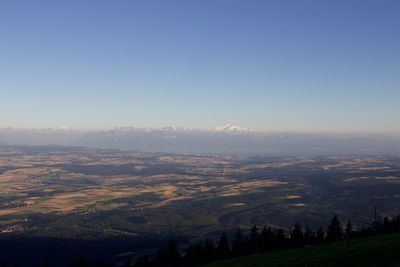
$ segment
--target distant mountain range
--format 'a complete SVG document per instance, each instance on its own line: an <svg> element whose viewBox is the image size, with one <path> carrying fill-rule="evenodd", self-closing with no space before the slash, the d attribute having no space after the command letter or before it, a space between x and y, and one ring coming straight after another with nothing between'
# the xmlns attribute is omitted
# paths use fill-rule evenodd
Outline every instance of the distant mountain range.
<svg viewBox="0 0 400 267"><path fill-rule="evenodd" d="M214 128L214 131L219 132L226 132L224 133L231 132L229 133L236 132L250 132L250 129L242 127L229 124L226 124L222 126L218 126Z"/></svg>
<svg viewBox="0 0 400 267"><path fill-rule="evenodd" d="M146 129L130 127L119 127L106 131L77 131L66 129L23 130L11 128L0 129L0 143L19 145L45 145L49 144L103 148L112 148L128 150L141 150L174 153L201 154L230 154L295 155L377 155L381 154L400 156L400 138L377 135L313 134L279 133L269 133L253 131L243 127L227 124L208 130L203 130L174 127L168 127L156 129Z"/></svg>

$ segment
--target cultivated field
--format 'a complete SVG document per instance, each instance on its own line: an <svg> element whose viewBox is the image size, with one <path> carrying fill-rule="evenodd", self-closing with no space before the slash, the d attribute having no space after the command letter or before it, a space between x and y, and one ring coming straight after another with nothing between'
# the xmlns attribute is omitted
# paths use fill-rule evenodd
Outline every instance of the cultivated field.
<svg viewBox="0 0 400 267"><path fill-rule="evenodd" d="M107 150L82 148L46 147L0 147L0 233L4 235L11 233L37 236L95 238L114 236L133 236L149 233L185 235L190 233L193 237L201 237L240 226L247 227L253 224L290 228L297 219L313 227L326 224L328 218L335 212L345 219L350 215L356 225L362 225L371 221L374 206L378 207L379 216L390 215L399 210L400 196L400 159L395 157L270 157L178 155L132 151Z"/></svg>

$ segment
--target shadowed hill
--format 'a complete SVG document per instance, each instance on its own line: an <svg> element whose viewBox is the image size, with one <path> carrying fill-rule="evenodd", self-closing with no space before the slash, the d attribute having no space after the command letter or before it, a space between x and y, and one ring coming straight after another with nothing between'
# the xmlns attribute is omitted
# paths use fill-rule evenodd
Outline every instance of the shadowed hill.
<svg viewBox="0 0 400 267"><path fill-rule="evenodd" d="M305 266L310 267L329 266L333 267L356 266L400 266L400 234L394 234L388 235L372 237L354 240L351 253L346 251L346 243L342 242L290 250L286 250L249 256L210 264L204 267L284 267L294 267Z"/></svg>

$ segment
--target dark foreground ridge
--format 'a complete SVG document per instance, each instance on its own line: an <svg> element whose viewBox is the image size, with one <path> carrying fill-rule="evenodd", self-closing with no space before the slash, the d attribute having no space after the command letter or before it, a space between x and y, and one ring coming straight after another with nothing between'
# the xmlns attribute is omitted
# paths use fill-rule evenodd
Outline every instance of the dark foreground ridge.
<svg viewBox="0 0 400 267"><path fill-rule="evenodd" d="M220 262L216 262L203 267L283 267L301 267L305 266L309 267L334 266L346 267L386 266L400 266L400 234L391 234L357 239L353 241L352 251L347 251L346 246L346 242L338 242L331 244L327 244L290 250L279 251L275 252L258 254Z"/></svg>
<svg viewBox="0 0 400 267"><path fill-rule="evenodd" d="M350 220L344 225L340 222L338 216L334 215L325 232L321 226L316 233L311 230L307 225L304 229L297 220L294 226L288 233L281 229L274 230L264 227L261 233L255 224L251 229L249 235L243 236L241 228L238 229L231 242L228 241L227 235L224 232L217 243L211 240L190 245L182 256L175 242L170 240L167 247L159 250L154 258L143 257L139 258L133 266L136 267L183 267L200 266L212 262L258 254L263 253L283 253L282 258L288 253L288 259L283 259L282 266L309 266L307 262L302 263L301 258L308 259L305 257L300 257L300 262L296 263L296 258L290 257L292 249L319 247L322 259L324 254L333 258L337 255L341 255L339 252L363 256L367 258L371 255L375 255L375 265L368 266L383 266L379 262L384 263L389 260L391 264L394 261L400 261L400 254L395 250L386 257L383 251L391 249L384 246L379 253L367 249L356 251L353 243L353 239L359 239L374 236L393 234L393 241L397 248L400 247L400 241L399 237L400 227L400 215L391 219L385 217L382 222L375 220L367 227L355 231ZM329 262L320 262L320 264L314 266L344 266L332 260L332 265L325 265ZM328 243L335 243L332 247L328 246L320 246ZM255 266L270 266L265 262ZM253 266L249 257L249 265L245 266ZM232 266L228 264L222 266ZM284 260L290 260L286 263ZM382 245L377 244L378 247Z"/></svg>
<svg viewBox="0 0 400 267"><path fill-rule="evenodd" d="M223 233L217 242L210 239L192 244L183 248L178 247L178 242L171 240L165 247L161 248L153 255L138 257L134 263L129 260L122 262L115 262L109 261L102 256L106 251L90 246L86 248L88 251L81 251L83 256L89 251L98 256L89 260L83 257L71 259L65 258L58 258L54 261L47 260L33 265L27 262L24 254L16 254L14 263L7 263L0 260L0 267L9 266L13 267L28 266L48 267L53 266L86 267L116 266L135 267L190 267L207 265L211 267L244 266L254 267L261 266L354 266L400 266L400 215L389 219L385 217L383 221L374 220L369 226L355 231L350 220L343 225L336 214L325 230L321 227L315 232L297 222L291 230L287 232L281 229L262 228L261 232L255 224L251 229L248 234L242 233L242 229L238 229L236 233L231 237ZM7 245L2 243L1 250L7 250ZM45 255L46 251L36 251L41 255Z"/></svg>

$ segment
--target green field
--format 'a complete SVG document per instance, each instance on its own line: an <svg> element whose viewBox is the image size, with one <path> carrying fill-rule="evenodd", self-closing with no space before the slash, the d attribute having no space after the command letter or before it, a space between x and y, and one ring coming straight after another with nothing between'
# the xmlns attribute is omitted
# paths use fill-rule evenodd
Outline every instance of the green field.
<svg viewBox="0 0 400 267"><path fill-rule="evenodd" d="M318 246L298 249L288 250L270 253L260 254L211 264L206 267L284 267L300 267L311 266L309 267L336 266L340 267L347 266L400 266L400 234L389 235L353 240L352 252L347 252L345 243L343 242Z"/></svg>

